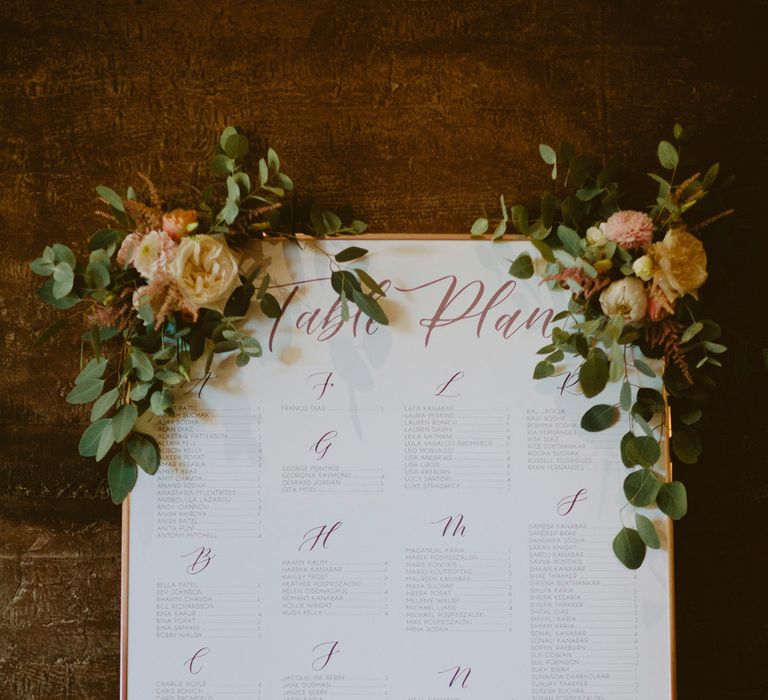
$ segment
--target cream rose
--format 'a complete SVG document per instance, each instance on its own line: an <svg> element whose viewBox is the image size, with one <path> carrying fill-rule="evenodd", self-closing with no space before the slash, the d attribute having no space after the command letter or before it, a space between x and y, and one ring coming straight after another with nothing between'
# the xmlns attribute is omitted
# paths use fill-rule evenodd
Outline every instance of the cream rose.
<svg viewBox="0 0 768 700"><path fill-rule="evenodd" d="M234 290L240 285L238 260L229 247L221 240L208 234L182 238L175 256L170 266L170 274L181 294L191 306L212 309L222 312L227 301Z"/></svg>
<svg viewBox="0 0 768 700"><path fill-rule="evenodd" d="M653 275L653 262L650 256L644 255L634 261L632 268L636 276L645 281L649 281Z"/></svg>
<svg viewBox="0 0 768 700"><path fill-rule="evenodd" d="M607 316L622 315L627 323L637 323L645 317L648 304L648 300L644 284L637 277L626 277L612 283L600 294L600 302L602 310Z"/></svg>
<svg viewBox="0 0 768 700"><path fill-rule="evenodd" d="M605 223L602 223L598 226L593 226L588 228L586 232L586 239L589 245L600 246L604 245L608 241L605 231Z"/></svg>

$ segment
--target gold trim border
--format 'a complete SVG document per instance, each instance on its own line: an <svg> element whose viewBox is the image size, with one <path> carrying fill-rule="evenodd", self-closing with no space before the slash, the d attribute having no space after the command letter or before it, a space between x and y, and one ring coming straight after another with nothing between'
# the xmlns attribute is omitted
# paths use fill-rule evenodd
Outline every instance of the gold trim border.
<svg viewBox="0 0 768 700"><path fill-rule="evenodd" d="M130 494L122 504L121 547L120 666L120 700L128 700L128 661L129 608ZM669 635L670 651L670 678L671 700L677 700L677 678L675 581L674 558L674 521L668 518L667 532L668 540ZM427 234L387 233L377 234L343 235L319 240L460 240L471 242L492 240L490 235L476 236L459 233L431 233ZM667 403L666 473L669 480L673 479L673 466L670 449L672 433L670 405ZM526 237L519 235L506 235L499 241L526 241ZM318 240L309 236L300 236L301 239ZM265 240L281 240L277 238Z"/></svg>

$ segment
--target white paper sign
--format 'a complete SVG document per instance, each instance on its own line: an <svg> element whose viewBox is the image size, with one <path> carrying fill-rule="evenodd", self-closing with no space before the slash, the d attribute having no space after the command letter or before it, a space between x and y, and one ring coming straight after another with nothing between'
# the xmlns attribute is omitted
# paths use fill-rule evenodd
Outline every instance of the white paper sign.
<svg viewBox="0 0 768 700"><path fill-rule="evenodd" d="M536 350L547 343L552 315L566 306L568 293L548 290L538 279L514 280L506 271L527 244L415 239L359 241L371 253L358 264L379 280L385 273L387 328L355 313L345 324L329 283L329 258L277 243L265 244L274 293L286 309L280 319L253 322L265 355L242 369L221 367L201 392L179 406L177 419L157 420L152 427L162 444L165 460L156 477L142 475L130 501L124 697L130 700L375 700L658 700L672 696L669 532L637 572L626 570L613 556L610 543L621 525L623 467L617 446L625 424L592 435L579 429L579 419L589 405L567 372L535 382ZM592 404L616 401L617 389L611 386ZM347 240L322 243L332 253L352 244Z"/></svg>

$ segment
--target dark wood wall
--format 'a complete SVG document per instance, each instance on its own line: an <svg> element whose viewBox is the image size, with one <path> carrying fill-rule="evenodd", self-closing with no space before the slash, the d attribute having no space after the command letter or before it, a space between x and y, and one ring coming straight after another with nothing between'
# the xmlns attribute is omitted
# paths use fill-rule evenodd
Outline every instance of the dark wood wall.
<svg viewBox="0 0 768 700"><path fill-rule="evenodd" d="M765 294L768 111L763 2L543 0L369 0L233 1L88 0L66 1L2 0L0 15L0 440L0 698L113 698L118 686L119 512L107 499L103 469L77 457L77 442L87 414L62 400L76 371L78 342L73 331L42 350L31 347L36 332L55 317L37 301L27 262L53 239L78 246L97 225L95 185L123 186L143 170L163 188L202 179L214 138L226 123L240 124L259 145L273 144L302 190L331 205L351 204L373 231L460 232L503 191L509 201L531 199L546 182L536 145L567 140L601 155L617 151L642 173L654 165L657 141L669 137L674 119L696 127L702 138L694 154L718 159L739 177L738 214L713 246L710 300L728 326L743 337L765 340ZM676 528L679 698L768 698L764 666L768 635L764 582L767 494L765 373L739 382L732 362L722 374L723 395L713 408L703 462L677 471L690 484L691 514Z"/></svg>

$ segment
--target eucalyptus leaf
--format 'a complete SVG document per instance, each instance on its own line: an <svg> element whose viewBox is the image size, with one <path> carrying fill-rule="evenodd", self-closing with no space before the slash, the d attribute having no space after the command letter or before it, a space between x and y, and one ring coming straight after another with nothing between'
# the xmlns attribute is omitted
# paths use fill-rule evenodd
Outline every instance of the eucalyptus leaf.
<svg viewBox="0 0 768 700"><path fill-rule="evenodd" d="M634 364L635 368L643 374L649 377L654 378L656 377L656 374L652 368L644 361L638 358L634 359Z"/></svg>
<svg viewBox="0 0 768 700"><path fill-rule="evenodd" d="M694 322L685 330L681 338L681 343L687 343L701 331L704 327L703 323L699 322Z"/></svg>
<svg viewBox="0 0 768 700"><path fill-rule="evenodd" d="M551 263L555 263L555 257L551 247L546 243L544 241L531 238L530 241L532 245L536 248L545 260Z"/></svg>
<svg viewBox="0 0 768 700"><path fill-rule="evenodd" d="M635 520L638 533L641 538L647 547L654 549L660 549L660 541L655 527L652 521L648 518L640 513L636 513Z"/></svg>
<svg viewBox="0 0 768 700"><path fill-rule="evenodd" d="M381 325L389 325L389 320L386 314L377 301L355 289L352 294L352 300L364 314Z"/></svg>
<svg viewBox="0 0 768 700"><path fill-rule="evenodd" d="M661 141L659 144L657 153L660 164L667 170L674 170L677 166L679 162L678 152L672 144L666 141Z"/></svg>
<svg viewBox="0 0 768 700"><path fill-rule="evenodd" d="M91 410L90 419L93 422L105 415L115 404L119 396L119 391L115 388L105 393L96 400L93 405Z"/></svg>
<svg viewBox="0 0 768 700"><path fill-rule="evenodd" d="M677 520L683 517L687 512L687 493L683 484L677 481L673 481L662 485L656 498L656 502L661 511L673 519Z"/></svg>
<svg viewBox="0 0 768 700"><path fill-rule="evenodd" d="M682 462L689 464L693 464L697 462L702 450L701 438L697 430L691 428L675 430L672 435L671 444L675 456Z"/></svg>
<svg viewBox="0 0 768 700"><path fill-rule="evenodd" d="M366 249L360 247L352 246L341 251L334 256L336 261L342 263L351 261L365 256L368 252Z"/></svg>
<svg viewBox="0 0 768 700"><path fill-rule="evenodd" d="M211 160L210 167L211 171L215 174L224 175L234 172L235 163L231 158L224 154L218 154Z"/></svg>
<svg viewBox="0 0 768 700"><path fill-rule="evenodd" d="M605 352L598 348L593 348L589 353L579 372L579 382L585 397L591 398L601 393L607 384L609 373L609 362Z"/></svg>
<svg viewBox="0 0 768 700"><path fill-rule="evenodd" d="M632 403L632 389L631 385L628 381L624 381L621 388L620 395L620 405L623 410L629 411Z"/></svg>
<svg viewBox="0 0 768 700"><path fill-rule="evenodd" d="M226 155L233 159L242 159L247 155L249 148L249 142L246 136L238 133L235 133L228 136L223 147Z"/></svg>
<svg viewBox="0 0 768 700"><path fill-rule="evenodd" d="M366 271L359 268L355 268L355 271L361 282L367 286L369 290L382 296L387 296L382 288Z"/></svg>
<svg viewBox="0 0 768 700"><path fill-rule="evenodd" d="M72 291L74 283L74 272L71 266L65 262L61 262L56 265L53 270L53 284L52 289L53 295L58 301L66 296Z"/></svg>
<svg viewBox="0 0 768 700"><path fill-rule="evenodd" d="M511 220L516 230L523 235L528 235L529 231L529 220L527 208L522 205L517 204L511 207Z"/></svg>
<svg viewBox="0 0 768 700"><path fill-rule="evenodd" d="M36 275L47 276L51 275L54 269L54 265L52 261L45 260L45 259L41 257L34 260L29 264L30 268Z"/></svg>
<svg viewBox="0 0 768 700"><path fill-rule="evenodd" d="M237 134L237 129L233 126L229 125L223 129L219 139L219 144L222 150L225 150L226 143L230 137Z"/></svg>
<svg viewBox="0 0 768 700"><path fill-rule="evenodd" d="M79 442L78 450L80 455L86 457L93 457L97 454L97 450L102 432L111 426L111 420L107 418L103 418L91 423L83 433Z"/></svg>
<svg viewBox="0 0 768 700"><path fill-rule="evenodd" d="M340 297L341 317L343 322L349 321L350 317L350 313L348 301L345 289L342 287Z"/></svg>
<svg viewBox="0 0 768 700"><path fill-rule="evenodd" d="M554 365L550 362L546 360L538 362L534 369L533 378L536 379L542 379L553 375L555 370Z"/></svg>
<svg viewBox="0 0 768 700"><path fill-rule="evenodd" d="M719 163L714 163L708 170L703 179L702 184L703 189L709 189L715 181L719 172Z"/></svg>
<svg viewBox="0 0 768 700"><path fill-rule="evenodd" d="M620 452L622 461L625 467L630 468L637 465L637 462L627 452L627 448L631 441L635 440L635 435L630 431L622 436L620 443Z"/></svg>
<svg viewBox="0 0 768 700"><path fill-rule="evenodd" d="M160 464L160 455L159 448L155 440L150 436L135 431L128 439L126 443L126 449L136 463L142 470L151 475L156 473Z"/></svg>
<svg viewBox="0 0 768 700"><path fill-rule="evenodd" d="M623 527L619 532L614 539L612 545L614 553L624 566L633 570L640 567L645 557L646 550L646 546L639 534L635 529Z"/></svg>
<svg viewBox="0 0 768 700"><path fill-rule="evenodd" d="M166 414L167 409L173 405L173 395L168 391L164 390L160 390L153 393L150 398L150 406L152 411L155 415L162 416Z"/></svg>
<svg viewBox="0 0 768 700"><path fill-rule="evenodd" d="M132 387L130 391L130 396L131 400L135 401L139 401L143 400L146 396L151 386L151 382L139 382Z"/></svg>
<svg viewBox="0 0 768 700"><path fill-rule="evenodd" d="M108 267L101 263L91 263L87 266L85 278L87 286L93 289L103 289L107 288L110 282L110 275Z"/></svg>
<svg viewBox="0 0 768 700"><path fill-rule="evenodd" d="M141 350L135 347L131 347L129 355L131 364L136 373L136 374L141 381L151 381L154 376L154 368L151 360L148 355Z"/></svg>
<svg viewBox="0 0 768 700"><path fill-rule="evenodd" d="M509 269L509 274L514 277L521 279L530 279L534 273L534 269L531 257L528 253L521 253L513 262Z"/></svg>
<svg viewBox="0 0 768 700"><path fill-rule="evenodd" d="M122 199L118 194L108 187L102 186L97 186L96 191L102 200L110 206L120 212L125 212Z"/></svg>
<svg viewBox="0 0 768 700"><path fill-rule="evenodd" d="M627 442L625 452L627 460L639 465L643 467L651 467L657 463L661 456L661 450L659 445L655 438L647 435L642 436L635 436Z"/></svg>
<svg viewBox="0 0 768 700"><path fill-rule="evenodd" d="M99 229L90 238L88 244L88 251L95 251L101 249L108 249L116 245L122 235L117 231L110 229Z"/></svg>
<svg viewBox="0 0 768 700"><path fill-rule="evenodd" d="M138 417L138 412L136 406L132 404L126 404L121 407L112 418L112 430L114 441L119 443L124 440L133 428Z"/></svg>
<svg viewBox="0 0 768 700"><path fill-rule="evenodd" d="M598 432L607 429L616 423L619 417L617 408L615 406L606 404L598 404L588 409L583 416L580 423L582 428L589 432Z"/></svg>
<svg viewBox="0 0 768 700"><path fill-rule="evenodd" d="M136 484L138 471L136 464L131 456L122 451L116 453L110 462L108 469L108 480L111 500L117 505L121 503L127 496Z"/></svg>
<svg viewBox="0 0 768 700"><path fill-rule="evenodd" d="M271 293L265 293L260 300L260 307L263 313L269 318L279 318L282 312L282 310L278 301Z"/></svg>
<svg viewBox="0 0 768 700"><path fill-rule="evenodd" d="M102 377L107 365L107 359L102 357L97 357L90 360L81 371L75 379L75 384L78 385L90 380L99 379Z"/></svg>
<svg viewBox="0 0 768 700"><path fill-rule="evenodd" d="M277 153L271 148L269 148L267 154L267 162L270 173L274 175L278 173L280 169L280 160Z"/></svg>
<svg viewBox="0 0 768 700"><path fill-rule="evenodd" d="M578 257L583 253L585 246L583 239L579 236L577 232L570 228L561 224L557 230L557 235L567 251L572 255Z"/></svg>
<svg viewBox="0 0 768 700"><path fill-rule="evenodd" d="M651 469L647 469L641 468L629 474L625 479L623 485L623 489L625 496L630 503L637 507L643 507L651 505L655 501L661 485Z"/></svg>
<svg viewBox="0 0 768 700"><path fill-rule="evenodd" d="M73 404L84 404L92 402L101 395L104 385L104 379L88 379L76 385L69 393L66 398L67 402Z"/></svg>
<svg viewBox="0 0 768 700"><path fill-rule="evenodd" d="M232 225L239 214L239 205L233 201L228 201L221 210L218 216L228 225Z"/></svg>
<svg viewBox="0 0 768 700"><path fill-rule="evenodd" d="M102 460L107 454L115 442L111 419L108 424L101 432L96 449L95 459L98 461Z"/></svg>

